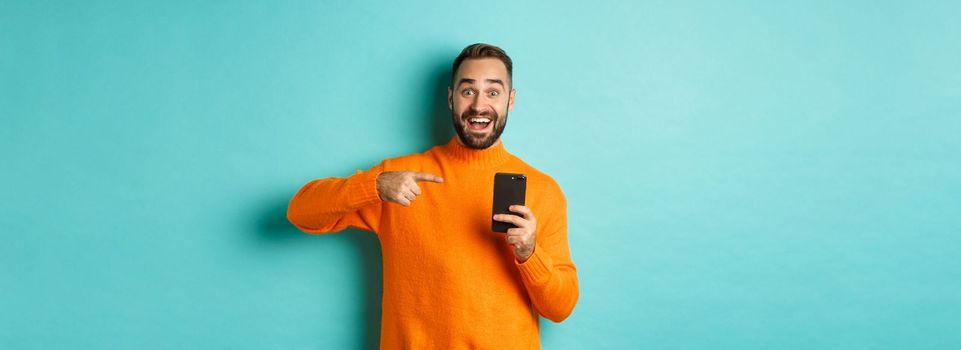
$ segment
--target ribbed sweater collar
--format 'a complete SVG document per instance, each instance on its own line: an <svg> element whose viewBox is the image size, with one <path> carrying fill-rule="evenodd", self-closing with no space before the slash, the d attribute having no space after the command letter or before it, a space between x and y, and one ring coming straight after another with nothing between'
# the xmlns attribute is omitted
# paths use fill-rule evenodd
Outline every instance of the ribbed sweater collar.
<svg viewBox="0 0 961 350"><path fill-rule="evenodd" d="M502 164L510 158L511 154L506 151L503 140L499 143L486 149L480 150L469 148L463 145L457 139L456 134L447 144L441 147L443 151L457 161L465 163L471 167L482 168L490 168Z"/></svg>

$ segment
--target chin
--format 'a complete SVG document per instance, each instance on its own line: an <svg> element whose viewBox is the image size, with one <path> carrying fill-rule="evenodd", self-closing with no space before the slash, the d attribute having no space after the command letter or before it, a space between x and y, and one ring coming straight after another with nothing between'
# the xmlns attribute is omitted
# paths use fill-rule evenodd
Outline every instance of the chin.
<svg viewBox="0 0 961 350"><path fill-rule="evenodd" d="M491 134L488 134L484 136L479 136L468 134L470 133L466 131L462 131L458 135L465 146L469 148L476 149L484 149L488 148L493 145L497 141L497 137Z"/></svg>
<svg viewBox="0 0 961 350"><path fill-rule="evenodd" d="M495 116L491 122L490 130L484 134L475 134L466 123L459 121L463 118L454 117L454 124L457 136L464 145L469 148L481 150L486 149L492 146L496 143L505 127L506 121L506 113L503 120Z"/></svg>

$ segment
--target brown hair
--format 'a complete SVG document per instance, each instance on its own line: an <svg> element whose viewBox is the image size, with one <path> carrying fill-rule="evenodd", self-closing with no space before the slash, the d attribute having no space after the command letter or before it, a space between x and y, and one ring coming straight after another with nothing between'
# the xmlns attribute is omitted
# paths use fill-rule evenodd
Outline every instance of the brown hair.
<svg viewBox="0 0 961 350"><path fill-rule="evenodd" d="M468 59L495 58L503 62L508 73L508 78L512 80L512 61L505 51L498 47L493 45L482 43L476 43L465 47L453 62L451 74L452 83L458 69L463 62Z"/></svg>

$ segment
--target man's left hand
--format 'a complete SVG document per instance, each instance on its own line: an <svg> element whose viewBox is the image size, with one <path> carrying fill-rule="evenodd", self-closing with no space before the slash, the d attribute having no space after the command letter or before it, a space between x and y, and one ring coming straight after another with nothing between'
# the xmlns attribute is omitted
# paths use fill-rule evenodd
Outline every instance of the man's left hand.
<svg viewBox="0 0 961 350"><path fill-rule="evenodd" d="M493 220L513 224L518 227L508 229L505 237L508 244L512 245L517 260L522 263L526 261L532 254L535 246L536 230L536 218L530 209L521 205L511 205L509 210L520 215L508 214L498 214L493 216Z"/></svg>

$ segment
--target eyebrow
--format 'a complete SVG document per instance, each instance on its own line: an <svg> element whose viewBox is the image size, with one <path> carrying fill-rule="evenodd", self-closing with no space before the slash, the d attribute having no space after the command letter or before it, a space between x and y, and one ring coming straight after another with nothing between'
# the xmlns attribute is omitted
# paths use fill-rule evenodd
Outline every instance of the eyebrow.
<svg viewBox="0 0 961 350"><path fill-rule="evenodd" d="M476 82L476 79L463 78L458 81L457 87L465 83L467 83L472 84ZM486 82L493 84L500 84L502 87L506 86L501 79L485 79Z"/></svg>

